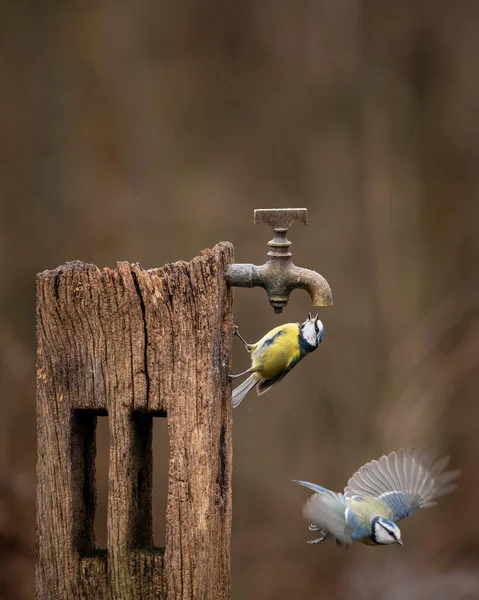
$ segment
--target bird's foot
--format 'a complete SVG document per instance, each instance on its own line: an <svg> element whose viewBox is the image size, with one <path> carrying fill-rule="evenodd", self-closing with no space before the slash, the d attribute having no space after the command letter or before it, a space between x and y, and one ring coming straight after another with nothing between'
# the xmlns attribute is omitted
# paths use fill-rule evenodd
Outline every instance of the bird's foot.
<svg viewBox="0 0 479 600"><path fill-rule="evenodd" d="M233 336L235 336L239 338L243 343L247 351L250 352L254 345L250 344L248 344L239 332L239 329L237 325L233 325Z"/></svg>
<svg viewBox="0 0 479 600"><path fill-rule="evenodd" d="M310 544L316 544L321 543L327 539L328 535L327 533L323 532L319 529L318 530L322 532L322 536L313 540L308 540L307 543Z"/></svg>

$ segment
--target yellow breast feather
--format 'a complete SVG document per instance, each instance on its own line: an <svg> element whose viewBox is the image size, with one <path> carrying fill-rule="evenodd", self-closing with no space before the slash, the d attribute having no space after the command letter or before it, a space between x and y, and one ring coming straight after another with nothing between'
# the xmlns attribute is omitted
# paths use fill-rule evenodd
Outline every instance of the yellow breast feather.
<svg viewBox="0 0 479 600"><path fill-rule="evenodd" d="M299 326L296 324L287 324L279 327L272 330L257 343L252 351L252 361L253 367L258 367L258 372L264 379L270 379L289 368L301 358L299 342Z"/></svg>

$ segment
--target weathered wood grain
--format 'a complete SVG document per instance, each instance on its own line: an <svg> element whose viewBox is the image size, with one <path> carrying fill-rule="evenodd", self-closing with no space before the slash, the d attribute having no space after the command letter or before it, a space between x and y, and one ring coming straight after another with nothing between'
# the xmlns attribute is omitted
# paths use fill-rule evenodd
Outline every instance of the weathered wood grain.
<svg viewBox="0 0 479 600"><path fill-rule="evenodd" d="M225 268L233 261L232 245L223 242L188 263L180 262L149 271L128 263L118 263L116 271L76 262L37 275L37 408L38 430L37 564L36 587L38 600L226 599L230 597L231 464L231 387L228 377L231 354L232 308L231 293L224 281ZM170 445L169 483L166 522L166 549L153 548L151 527L152 443L152 419L167 416ZM93 528L96 495L94 466L96 417L108 413L110 449L109 462L108 548L103 551L95 548Z"/></svg>

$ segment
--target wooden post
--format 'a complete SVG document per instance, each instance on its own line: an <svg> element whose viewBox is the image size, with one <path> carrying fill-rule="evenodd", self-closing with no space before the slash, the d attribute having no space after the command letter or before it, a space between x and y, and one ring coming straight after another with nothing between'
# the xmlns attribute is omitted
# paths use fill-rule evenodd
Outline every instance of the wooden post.
<svg viewBox="0 0 479 600"><path fill-rule="evenodd" d="M231 386L228 380L232 341L232 295L224 280L225 269L234 260L231 244L222 242L188 263L180 262L146 272L138 265L118 263L116 271L76 262L37 275L37 413L38 425L37 554L36 591L38 600L229 599L230 593L231 467ZM169 482L166 522L166 548L153 548L152 539L151 491L152 485L152 419L167 417L170 445ZM95 428L97 415L109 415L109 437L108 546L105 552L96 548L93 531L95 507Z"/></svg>

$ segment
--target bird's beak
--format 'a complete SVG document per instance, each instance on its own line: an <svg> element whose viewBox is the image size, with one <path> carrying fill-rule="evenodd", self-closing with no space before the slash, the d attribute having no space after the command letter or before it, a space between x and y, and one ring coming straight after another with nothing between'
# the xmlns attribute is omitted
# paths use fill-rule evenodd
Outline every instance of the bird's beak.
<svg viewBox="0 0 479 600"><path fill-rule="evenodd" d="M396 539L397 544L398 544L402 546L403 546L403 541L400 539Z"/></svg>

